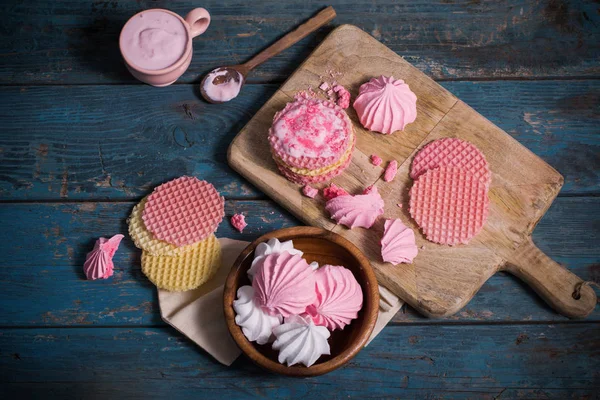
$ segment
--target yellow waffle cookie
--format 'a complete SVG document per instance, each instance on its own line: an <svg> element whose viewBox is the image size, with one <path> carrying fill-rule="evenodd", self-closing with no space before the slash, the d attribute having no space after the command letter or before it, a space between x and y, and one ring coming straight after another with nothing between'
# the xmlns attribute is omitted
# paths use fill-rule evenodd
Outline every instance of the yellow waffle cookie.
<svg viewBox="0 0 600 400"><path fill-rule="evenodd" d="M220 244L213 233L209 237L195 244L191 245L192 249L176 257L154 256L144 251L141 259L142 271L148 278L153 283L159 288L171 291L185 291L197 288L212 278L219 268L221 264L221 249Z"/></svg>
<svg viewBox="0 0 600 400"><path fill-rule="evenodd" d="M173 245L167 242L157 239L145 226L142 217L144 208L148 198L146 197L134 207L128 220L129 230L129 234L133 241L135 246L154 256L167 256L171 257L180 255L192 249L194 245L187 245L179 247Z"/></svg>
<svg viewBox="0 0 600 400"><path fill-rule="evenodd" d="M272 155L276 163L288 169L294 173L299 175L310 176L315 176L327 174L333 171L343 165L348 158L351 157L354 146L355 139L355 135L351 133L352 137L349 146L345 152L339 160L333 164L317 169L298 168L288 165L280 158L273 152Z"/></svg>

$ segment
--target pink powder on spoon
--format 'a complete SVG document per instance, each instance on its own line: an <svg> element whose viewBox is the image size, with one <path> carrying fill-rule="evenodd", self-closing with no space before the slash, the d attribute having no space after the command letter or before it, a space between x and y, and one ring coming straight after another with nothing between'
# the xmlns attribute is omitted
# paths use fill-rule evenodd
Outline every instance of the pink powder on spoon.
<svg viewBox="0 0 600 400"><path fill-rule="evenodd" d="M202 84L202 88L208 97L215 102L226 102L231 100L238 96L242 86L244 78L239 72L231 69L217 68L209 73L203 81ZM233 74L233 76L226 77L229 74Z"/></svg>

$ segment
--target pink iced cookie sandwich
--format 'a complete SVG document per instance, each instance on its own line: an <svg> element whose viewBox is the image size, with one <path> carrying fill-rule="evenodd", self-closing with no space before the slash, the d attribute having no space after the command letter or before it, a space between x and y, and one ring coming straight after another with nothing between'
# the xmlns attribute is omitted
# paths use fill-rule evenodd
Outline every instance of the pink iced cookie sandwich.
<svg viewBox="0 0 600 400"><path fill-rule="evenodd" d="M417 116L417 110L416 105L417 97L403 80L392 77L381 76L372 79L361 86L357 97L353 105L356 111L362 125L367 129L385 134L390 134L399 130L404 130L407 124L414 122Z"/></svg>
<svg viewBox="0 0 600 400"><path fill-rule="evenodd" d="M350 162L355 141L351 122L345 112L334 103L305 96L299 94L293 102L288 103L285 108L276 114L272 126L269 131L269 141L273 157L280 171L288 179L298 183L322 182L340 174Z"/></svg>

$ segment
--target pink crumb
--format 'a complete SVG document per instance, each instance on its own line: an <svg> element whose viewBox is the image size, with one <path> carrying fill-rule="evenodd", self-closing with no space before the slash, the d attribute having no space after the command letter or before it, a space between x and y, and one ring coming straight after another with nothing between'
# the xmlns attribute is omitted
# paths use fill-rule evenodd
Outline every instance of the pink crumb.
<svg viewBox="0 0 600 400"><path fill-rule="evenodd" d="M230 221L233 227L239 231L241 233L243 230L247 225L245 221L245 216L242 214L236 214L232 216Z"/></svg>
<svg viewBox="0 0 600 400"><path fill-rule="evenodd" d="M345 190L332 183L330 186L323 189L323 195L327 201L328 201L339 196L345 195L349 195Z"/></svg>
<svg viewBox="0 0 600 400"><path fill-rule="evenodd" d="M403 208L403 205L400 203L399 203L396 205L400 208Z"/></svg>
<svg viewBox="0 0 600 400"><path fill-rule="evenodd" d="M318 87L323 91L328 91L330 88L329 84L326 82L322 82L320 86Z"/></svg>
<svg viewBox="0 0 600 400"><path fill-rule="evenodd" d="M346 109L349 107L350 103L350 94L344 87L340 85L337 85L333 87L334 92L338 95L337 104L340 108Z"/></svg>
<svg viewBox="0 0 600 400"><path fill-rule="evenodd" d="M378 156L374 154L370 156L371 163L375 166L377 166L381 165L382 161L382 159Z"/></svg>
<svg viewBox="0 0 600 400"><path fill-rule="evenodd" d="M384 173L383 180L386 182L391 182L395 177L397 173L398 168L398 164L396 160L392 160L388 165Z"/></svg>
<svg viewBox="0 0 600 400"><path fill-rule="evenodd" d="M314 188L313 187L309 185L305 185L302 190L303 194L307 197L311 198L315 198L315 197L318 193L318 189Z"/></svg>
<svg viewBox="0 0 600 400"><path fill-rule="evenodd" d="M377 188L372 185L370 186L369 186L363 190L363 194L365 195L373 193L378 193L378 192Z"/></svg>

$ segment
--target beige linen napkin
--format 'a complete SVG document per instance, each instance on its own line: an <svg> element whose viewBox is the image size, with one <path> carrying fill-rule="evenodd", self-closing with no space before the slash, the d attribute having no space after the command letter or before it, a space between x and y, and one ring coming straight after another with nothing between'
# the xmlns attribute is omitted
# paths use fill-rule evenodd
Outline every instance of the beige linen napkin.
<svg viewBox="0 0 600 400"><path fill-rule="evenodd" d="M167 323L189 338L224 365L230 365L242 353L229 334L224 317L222 302L223 286L230 269L237 257L249 243L220 237L219 241L222 247L222 264L215 277L197 289L185 292L174 292L158 289L159 306L162 319ZM380 311L376 325L368 343L370 343L393 317L403 304L399 299L386 289L380 286Z"/></svg>

